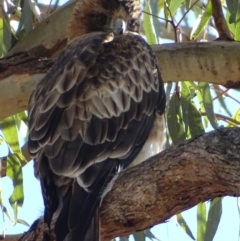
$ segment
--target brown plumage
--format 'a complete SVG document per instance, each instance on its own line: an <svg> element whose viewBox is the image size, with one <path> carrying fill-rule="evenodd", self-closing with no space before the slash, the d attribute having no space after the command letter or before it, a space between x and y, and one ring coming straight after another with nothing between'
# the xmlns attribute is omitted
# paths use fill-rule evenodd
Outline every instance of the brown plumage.
<svg viewBox="0 0 240 241"><path fill-rule="evenodd" d="M99 223L95 222L98 217L98 208L103 194L108 190L107 186L118 171L126 167L133 161L140 151L148 137L154 122L156 113L162 114L165 107L165 95L162 81L156 60L151 49L142 37L138 35L140 18L140 9L137 0L83 0L75 6L72 19L70 20L68 32L69 43L65 50L59 57L52 68L43 79L31 96L29 103L29 150L34 162L35 174L40 180L45 206L44 220L50 226L54 216L54 222L57 241L69 240L74 241L86 241L87 229L92 236L91 241L99 241ZM91 220L95 228L90 228Z"/></svg>

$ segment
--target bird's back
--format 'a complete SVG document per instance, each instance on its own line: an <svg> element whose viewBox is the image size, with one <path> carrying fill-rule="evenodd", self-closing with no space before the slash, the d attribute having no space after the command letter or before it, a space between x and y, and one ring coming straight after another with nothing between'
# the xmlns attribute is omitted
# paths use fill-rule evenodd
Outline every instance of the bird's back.
<svg viewBox="0 0 240 241"><path fill-rule="evenodd" d="M162 113L165 107L165 95L162 81L156 60L151 49L139 35L130 33L116 37L107 33L98 32L87 35L76 37L56 61L54 65L41 82L32 95L29 104L29 151L35 161L34 165L36 176L40 179L45 207L45 221L50 225L53 215L59 214L55 227L57 241L63 241L66 236L73 241L81 241L85 235L100 203L101 196L108 184L117 172L131 163L138 154L148 137L154 122L156 112Z"/></svg>

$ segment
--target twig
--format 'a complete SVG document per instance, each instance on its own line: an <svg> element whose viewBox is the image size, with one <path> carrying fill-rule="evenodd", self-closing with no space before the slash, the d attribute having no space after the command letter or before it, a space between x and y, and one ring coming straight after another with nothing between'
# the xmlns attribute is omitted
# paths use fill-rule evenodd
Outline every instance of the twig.
<svg viewBox="0 0 240 241"><path fill-rule="evenodd" d="M226 89L221 91L217 96L212 99L212 101L213 101L217 99L221 96L222 96L227 93L230 89L226 88Z"/></svg>
<svg viewBox="0 0 240 241"><path fill-rule="evenodd" d="M172 23L172 21L161 17L157 15L144 11L141 12L151 16L155 17L162 20L167 21L167 22Z"/></svg>
<svg viewBox="0 0 240 241"><path fill-rule="evenodd" d="M175 38L175 42L178 42L177 28L174 22L174 19L169 7L167 3L165 1L166 8L168 9L171 19L171 21L170 22L173 28Z"/></svg>
<svg viewBox="0 0 240 241"><path fill-rule="evenodd" d="M230 122L239 126L240 124L240 122L236 120L229 117L225 116L221 114L215 113L215 116L220 119L227 122ZM199 113L203 116L204 116L208 115L204 112L201 112Z"/></svg>
<svg viewBox="0 0 240 241"><path fill-rule="evenodd" d="M195 1L189 8L189 10L188 8L186 12L185 12L180 20L176 26L178 28L180 24L186 16L191 9L197 4L199 0Z"/></svg>

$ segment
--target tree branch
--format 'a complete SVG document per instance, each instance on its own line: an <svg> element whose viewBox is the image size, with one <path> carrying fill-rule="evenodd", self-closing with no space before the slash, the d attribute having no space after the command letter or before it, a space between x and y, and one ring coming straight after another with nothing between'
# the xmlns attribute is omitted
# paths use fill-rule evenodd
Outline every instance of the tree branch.
<svg viewBox="0 0 240 241"><path fill-rule="evenodd" d="M54 58L61 52L66 45L66 33L67 23L66 19L69 19L76 0L72 0L51 15L40 24L24 38L22 39L11 49L6 57L0 61L0 120L26 109L30 94L37 84L54 62ZM164 81L166 82L186 80L203 81L224 85L228 87L239 87L239 83L240 70L239 66L240 58L238 54L240 51L240 47L238 43L216 43L195 43L173 44L157 46L153 46L159 62Z"/></svg>
<svg viewBox="0 0 240 241"><path fill-rule="evenodd" d="M211 0L212 4L212 15L214 19L215 25L219 35L219 40L232 40L233 42L233 38L232 37L229 29L223 12L222 5L220 0Z"/></svg>
<svg viewBox="0 0 240 241"><path fill-rule="evenodd" d="M192 207L201 202L217 197L229 195L232 196L240 196L240 128L223 128L205 134L167 150L163 152L143 163L127 170L120 174L112 190L106 197L103 202L101 213L102 233L102 241L106 241L117 236L121 236L145 229L157 224L164 222L173 215ZM42 221L36 225L37 229L26 234L26 236L33 235L43 235L42 230ZM24 238L20 241L25 241L28 239Z"/></svg>
<svg viewBox="0 0 240 241"><path fill-rule="evenodd" d="M239 51L240 53L240 47L239 43L231 42L213 42L209 43L189 43L167 44L152 46L158 60L163 78L165 82L188 80L197 81L203 81L223 85L229 88L238 88L240 85L240 70L239 66L240 60ZM50 59L42 58L43 52L47 50L39 46L27 52L21 52L0 60L0 119L10 116L26 109L29 97L31 93L39 81L50 67L54 61Z"/></svg>

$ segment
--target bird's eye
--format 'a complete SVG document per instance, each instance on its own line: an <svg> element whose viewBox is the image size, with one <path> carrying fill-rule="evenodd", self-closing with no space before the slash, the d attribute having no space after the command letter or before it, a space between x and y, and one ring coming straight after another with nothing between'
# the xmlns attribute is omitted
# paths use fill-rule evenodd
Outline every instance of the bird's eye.
<svg viewBox="0 0 240 241"><path fill-rule="evenodd" d="M128 22L128 23L130 27L134 27L135 25L135 20L134 19L130 19Z"/></svg>
<svg viewBox="0 0 240 241"><path fill-rule="evenodd" d="M95 14L94 20L97 25L105 25L107 22L107 16L104 14L97 14L96 16Z"/></svg>
<svg viewBox="0 0 240 241"><path fill-rule="evenodd" d="M138 32L139 30L139 22L135 19L132 19L128 20L128 29L131 31Z"/></svg>

